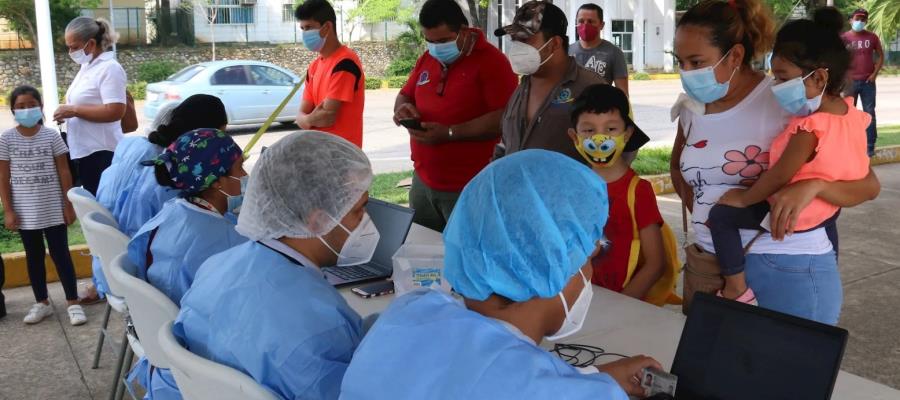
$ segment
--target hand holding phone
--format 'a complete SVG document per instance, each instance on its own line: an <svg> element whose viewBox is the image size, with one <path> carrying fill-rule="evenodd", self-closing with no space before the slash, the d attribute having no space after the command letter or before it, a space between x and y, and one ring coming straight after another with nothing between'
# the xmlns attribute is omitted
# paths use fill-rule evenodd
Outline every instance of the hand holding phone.
<svg viewBox="0 0 900 400"><path fill-rule="evenodd" d="M408 129L420 131L424 131L426 130L421 124L421 120L414 118L407 118L405 119L400 119L399 122L402 126Z"/></svg>

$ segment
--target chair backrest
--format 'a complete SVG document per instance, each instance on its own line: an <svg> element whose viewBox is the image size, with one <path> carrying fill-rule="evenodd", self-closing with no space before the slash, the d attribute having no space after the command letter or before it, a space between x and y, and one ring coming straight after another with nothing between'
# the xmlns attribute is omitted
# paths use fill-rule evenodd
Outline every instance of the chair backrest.
<svg viewBox="0 0 900 400"><path fill-rule="evenodd" d="M168 297L147 282L135 276L138 267L129 260L127 253L123 253L114 259L111 266L111 274L122 286L121 291L117 294L124 297L129 309L129 312L146 356L152 365L161 368L169 368L169 362L159 346L158 336L159 328L167 322L174 320L178 316L179 309Z"/></svg>
<svg viewBox="0 0 900 400"><path fill-rule="evenodd" d="M245 374L227 366L206 359L192 353L183 347L174 336L172 332L173 320L160 327L159 334L159 342L170 363L170 367L183 398L189 400L215 399L220 400L276 400L276 396Z"/></svg>
<svg viewBox="0 0 900 400"><path fill-rule="evenodd" d="M115 221L115 219L109 210L97 201L95 197L88 191L82 187L74 187L68 191L67 196L69 200L72 204L78 219L83 220L88 213L96 211L101 213L110 220ZM118 227L117 222L114 226Z"/></svg>
<svg viewBox="0 0 900 400"><path fill-rule="evenodd" d="M87 214L82 220L82 226L85 233L85 237L92 254L99 258L103 272L112 293L117 296L122 290L120 282L112 276L110 268L113 260L119 255L127 252L127 247L130 240L128 236L118 230L113 219L97 211L94 211Z"/></svg>

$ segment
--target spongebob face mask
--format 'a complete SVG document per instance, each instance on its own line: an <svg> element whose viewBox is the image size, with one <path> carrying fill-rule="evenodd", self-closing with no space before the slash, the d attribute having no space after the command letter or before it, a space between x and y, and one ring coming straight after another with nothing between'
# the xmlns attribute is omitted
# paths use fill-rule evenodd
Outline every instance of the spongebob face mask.
<svg viewBox="0 0 900 400"><path fill-rule="evenodd" d="M587 138L576 137L575 142L575 146L577 150L592 166L604 168L614 165L624 150L626 143L625 133L617 135L611 135L597 134Z"/></svg>

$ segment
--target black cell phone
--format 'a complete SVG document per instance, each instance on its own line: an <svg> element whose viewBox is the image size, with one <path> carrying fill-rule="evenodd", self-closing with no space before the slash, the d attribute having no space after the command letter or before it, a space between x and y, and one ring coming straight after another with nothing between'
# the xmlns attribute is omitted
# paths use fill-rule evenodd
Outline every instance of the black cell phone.
<svg viewBox="0 0 900 400"><path fill-rule="evenodd" d="M394 285L393 281L383 281L351 289L352 292L364 298L370 298L394 293Z"/></svg>
<svg viewBox="0 0 900 400"><path fill-rule="evenodd" d="M401 125L408 129L418 130L421 131L425 131L425 128L421 124L421 120L413 118L408 119L400 119L399 122Z"/></svg>

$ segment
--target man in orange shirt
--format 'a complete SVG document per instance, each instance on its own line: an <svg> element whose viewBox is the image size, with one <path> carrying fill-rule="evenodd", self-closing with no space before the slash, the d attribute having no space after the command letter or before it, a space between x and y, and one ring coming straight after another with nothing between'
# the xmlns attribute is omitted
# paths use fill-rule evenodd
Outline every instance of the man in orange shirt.
<svg viewBox="0 0 900 400"><path fill-rule="evenodd" d="M341 44L336 33L336 16L333 7L325 0L307 0L296 9L295 17L299 21L304 45L310 50L320 54L309 66L306 78L306 85L296 123L303 129L314 129L331 133L344 138L362 148L362 130L365 88L365 80L360 59L354 51Z"/></svg>

